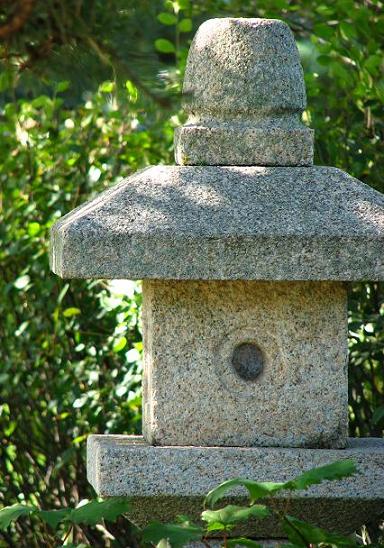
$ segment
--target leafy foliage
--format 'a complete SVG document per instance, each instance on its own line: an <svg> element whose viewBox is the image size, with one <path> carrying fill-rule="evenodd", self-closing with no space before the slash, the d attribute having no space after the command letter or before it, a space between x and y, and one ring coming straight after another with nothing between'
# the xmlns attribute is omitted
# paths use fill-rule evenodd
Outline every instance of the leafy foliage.
<svg viewBox="0 0 384 548"><path fill-rule="evenodd" d="M264 505L254 505L247 507L232 505L228 505L221 509L217 510L205 510L201 516L204 521L207 522L207 531L230 530L238 522L245 521L254 518L262 519L268 516L270 512Z"/></svg>
<svg viewBox="0 0 384 548"><path fill-rule="evenodd" d="M122 174L152 162L159 157L159 142L164 148L171 139L171 127L147 119L146 123L153 126L151 133L139 130L142 116L128 100L120 106L119 102L128 89L116 90L114 84L107 83L94 94L88 94L85 103L75 110L67 108L56 92L30 100L22 99L6 105L0 119L0 130L2 134L0 176L2 195L1 250L0 313L5 320L1 322L0 423L1 435L0 456L3 468L0 478L0 498L9 503L23 502L54 506L77 504L82 498L92 496L87 484L83 452L86 436L91 432L139 433L140 429L141 340L139 312L141 301L140 287L132 282L62 282L49 272L47 248L49 228L57 218L117 179ZM17 524L18 534L24 533Z"/></svg>
<svg viewBox="0 0 384 548"><path fill-rule="evenodd" d="M239 478L226 481L208 493L205 500L206 505L212 507L231 490L235 487L245 487L248 491L251 505L257 500L271 495L283 489L290 490L298 490L305 489L315 484L321 483L322 481L340 479L350 476L356 472L356 467L355 462L349 459L337 461L337 462L310 470L305 472L296 478L283 483L263 482L257 482L253 480Z"/></svg>
<svg viewBox="0 0 384 548"><path fill-rule="evenodd" d="M140 541L146 545L155 545L159 548L179 548L190 542L203 539L208 547L210 534L222 534L226 546L234 546L238 545L254 547L259 547L258 543L246 538L228 539L227 534L239 523L254 519L263 519L276 512L272 506L254 504L253 499L255 494L252 490L252 486L263 484L248 480L244 481L239 479L223 483L208 494L206 500L217 501L217 496L222 496L229 486L238 485L248 485L251 500L249 506L228 505L218 510L204 510L201 515L201 520L207 524L205 528L191 522L187 516L179 516L177 523L162 523L155 521L149 524L143 531L139 532ZM108 520L113 521L119 516L129 511L130 503L122 496L102 501L93 501L79 505L76 509L66 508L46 512L34 506L16 505L0 509L0 530L7 529L11 523L16 521L22 516L33 514L54 529L58 529L61 524L71 524L62 534L66 541L74 526L81 524L92 525ZM288 515L278 513L278 518L282 520L284 529L293 546L313 547L319 545L358 546L352 539L328 532ZM290 481L279 484L269 484L296 491L327 480L335 480L350 476L355 472L354 462L344 460L310 470ZM266 498L273 496L273 491L269 490Z"/></svg>

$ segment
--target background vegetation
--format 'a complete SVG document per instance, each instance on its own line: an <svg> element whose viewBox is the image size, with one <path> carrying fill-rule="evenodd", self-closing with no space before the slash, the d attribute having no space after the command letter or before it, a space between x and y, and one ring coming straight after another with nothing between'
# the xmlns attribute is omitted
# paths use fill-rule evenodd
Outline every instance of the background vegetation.
<svg viewBox="0 0 384 548"><path fill-rule="evenodd" d="M140 432L140 373L141 369L140 288L134 282L62 281L49 272L47 249L50 226L63 214L144 165L172 162L173 127L181 122L180 87L188 46L199 23L213 16L272 17L285 19L296 34L305 72L309 106L304 117L316 132L316 163L340 167L383 193L384 82L383 73L384 14L382 2L374 0L214 0L180 1L140 0L23 0L0 3L0 190L1 215L0 234L0 505L23 501L46 508L71 505L93 495L86 480L84 444L90 432L129 433ZM384 322L383 287L376 283L362 283L350 288L350 434L381 436L384 428ZM18 521L9 532L1 533L0 546L41 546L42 525L31 517L31 522ZM79 532L76 540L102 546L107 543L105 530ZM110 528L116 538L129 539L126 523L117 523Z"/></svg>

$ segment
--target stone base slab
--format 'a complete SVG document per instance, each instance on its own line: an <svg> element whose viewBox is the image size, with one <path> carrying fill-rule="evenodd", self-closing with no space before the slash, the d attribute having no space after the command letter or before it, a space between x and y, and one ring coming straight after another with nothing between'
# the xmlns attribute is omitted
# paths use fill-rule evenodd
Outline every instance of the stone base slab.
<svg viewBox="0 0 384 548"><path fill-rule="evenodd" d="M202 510L204 497L209 490L225 480L240 477L262 481L286 481L306 470L342 459L354 459L358 468L358 474L344 480L324 483L296 493L284 492L275 495L273 504L275 508L322 527L344 533L350 533L384 513L384 440L375 438L349 439L347 449L258 448L173 446L160 447L147 445L141 436L93 435L88 438L88 479L100 497L125 496L132 498L131 520L141 526L151 520L172 521L179 514L186 514L197 520ZM275 518L268 519L247 524L246 530L237 529L236 534L246 534L259 538L281 538L284 534ZM246 504L245 492L239 489L224 503Z"/></svg>

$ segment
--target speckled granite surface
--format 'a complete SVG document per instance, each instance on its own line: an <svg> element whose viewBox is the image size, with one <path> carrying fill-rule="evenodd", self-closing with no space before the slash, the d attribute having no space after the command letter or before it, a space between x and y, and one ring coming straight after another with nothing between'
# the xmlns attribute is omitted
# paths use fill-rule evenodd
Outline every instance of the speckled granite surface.
<svg viewBox="0 0 384 548"><path fill-rule="evenodd" d="M384 196L336 168L322 167L302 168L159 166L146 169L118 184L95 199L63 217L52 229L51 260L52 269L64 278L129 278L207 279L316 280L375 280L384 278Z"/></svg>
<svg viewBox="0 0 384 548"><path fill-rule="evenodd" d="M194 445L326 447L344 447L347 436L347 357L347 297L345 285L337 282L214 282L145 280L143 284L144 388L144 406L143 429L147 441L156 445ZM246 342L256 344L263 357L263 372L252 381L241 378L232 363L233 352L238 345Z"/></svg>
<svg viewBox="0 0 384 548"><path fill-rule="evenodd" d="M179 165L311 165L313 161L313 132L301 122L301 114L306 105L306 98L302 66L292 32L284 22L270 19L253 19L219 18L206 21L200 26L190 47L185 74L183 91L185 99L184 104L188 119L185 125L175 130L175 158Z"/></svg>
<svg viewBox="0 0 384 548"><path fill-rule="evenodd" d="M350 439L348 448L340 450L320 449L210 447L154 447L146 444L140 436L106 436L91 436L88 440L88 478L98 494L104 496L126 495L132 498L132 519L140 524L155 519L166 521L174 519L177 514L186 514L197 520L202 508L203 498L207 492L221 482L234 477L242 477L263 481L285 481L308 469L350 457L356 461L359 473L351 478L333 482L324 482L307 490L290 494L282 492L274 497L274 506L317 525L345 533L353 532L362 524L375 518L384 512L384 439ZM257 538L278 538L284 536L276 520L270 518L250 524L244 532ZM239 504L246 503L239 489L228 501Z"/></svg>

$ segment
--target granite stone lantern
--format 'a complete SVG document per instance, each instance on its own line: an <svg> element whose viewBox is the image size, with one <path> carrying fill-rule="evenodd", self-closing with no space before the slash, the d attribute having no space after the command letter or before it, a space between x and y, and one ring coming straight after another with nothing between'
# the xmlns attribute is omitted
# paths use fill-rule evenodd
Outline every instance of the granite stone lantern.
<svg viewBox="0 0 384 548"><path fill-rule="evenodd" d="M237 476L281 482L304 470L343 458L355 458L360 475L328 486L322 484L296 496L290 502L299 517L348 533L384 510L384 443L377 439L348 439L347 403L347 281L384 279L384 196L336 168L313 166L313 132L300 121L307 103L302 70L294 39L287 25L278 20L225 18L206 21L199 29L191 45L184 83L185 105L189 120L175 134L176 165L145 168L64 217L52 228L52 270L64 278L120 278L143 279L144 376L143 381L143 436L90 436L88 446L88 478L101 496L127 495L133 498L134 516L139 524L154 518L170 520L180 513L198 514L205 493L221 481ZM250 527L246 533L262 537L279 537L282 533L271 519ZM287 504L282 493L275 504Z"/></svg>

